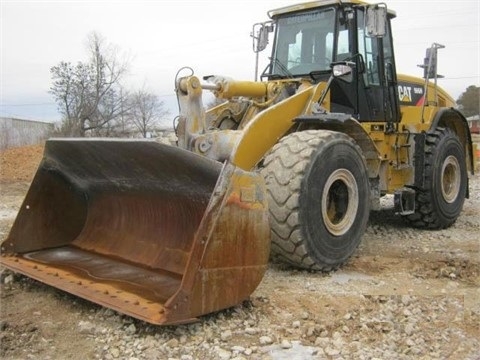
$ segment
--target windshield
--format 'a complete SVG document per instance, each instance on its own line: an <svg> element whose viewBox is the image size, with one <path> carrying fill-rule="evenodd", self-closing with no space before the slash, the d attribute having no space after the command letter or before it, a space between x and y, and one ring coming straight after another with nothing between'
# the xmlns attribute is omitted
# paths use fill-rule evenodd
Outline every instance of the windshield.
<svg viewBox="0 0 480 360"><path fill-rule="evenodd" d="M330 71L330 64L333 58L334 39L335 29L335 12L333 8L324 8L289 15L278 19L276 39L274 46L271 64L271 71L270 75L287 76L305 75L313 71Z"/></svg>

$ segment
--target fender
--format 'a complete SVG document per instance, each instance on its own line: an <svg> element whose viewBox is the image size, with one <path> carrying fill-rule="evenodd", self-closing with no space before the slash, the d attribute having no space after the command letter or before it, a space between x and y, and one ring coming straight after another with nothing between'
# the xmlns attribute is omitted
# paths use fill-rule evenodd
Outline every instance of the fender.
<svg viewBox="0 0 480 360"><path fill-rule="evenodd" d="M471 134L469 130L468 123L466 119L463 114L459 111L453 108L441 108L435 115L429 130L432 131L439 127L447 127L451 129L458 135L461 142L466 148L466 155L467 167L470 171L473 176L474 172L474 163L473 144Z"/></svg>
<svg viewBox="0 0 480 360"><path fill-rule="evenodd" d="M312 125L314 128L319 129L330 130L344 133L355 140L362 150L367 162L369 178L375 178L379 175L381 160L380 154L371 138L359 122L348 114L338 113L325 113L323 114L318 114L302 116L295 119L295 123L302 123Z"/></svg>

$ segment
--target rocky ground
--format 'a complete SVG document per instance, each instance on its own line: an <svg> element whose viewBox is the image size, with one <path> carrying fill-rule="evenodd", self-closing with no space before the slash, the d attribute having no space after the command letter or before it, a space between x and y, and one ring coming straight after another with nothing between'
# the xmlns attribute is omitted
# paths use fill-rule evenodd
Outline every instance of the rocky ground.
<svg viewBox="0 0 480 360"><path fill-rule="evenodd" d="M339 270L328 274L300 271L271 263L261 284L248 301L235 307L203 317L195 324L161 327L141 322L3 269L1 274L0 341L0 357L7 359L235 359L301 360L306 359L480 359L480 347L480 176L475 174L470 183L470 196L458 221L449 229L438 231L426 231L409 228L391 210L391 198L384 199L385 210L371 213L369 226L359 249L349 262ZM35 170L41 147L23 148L22 153L0 154L0 240L6 237Z"/></svg>

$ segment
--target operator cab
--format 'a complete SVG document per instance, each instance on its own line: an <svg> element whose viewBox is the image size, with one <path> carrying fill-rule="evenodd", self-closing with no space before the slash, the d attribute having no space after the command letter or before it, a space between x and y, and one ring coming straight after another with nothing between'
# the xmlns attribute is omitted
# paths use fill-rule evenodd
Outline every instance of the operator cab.
<svg viewBox="0 0 480 360"><path fill-rule="evenodd" d="M384 5L369 5L360 2L344 3L333 1L320 1L301 7L296 5L272 11L268 14L272 19L275 35L270 63L262 74L262 78L270 80L309 77L314 83L328 80L332 73L332 64L347 61L352 64L353 77L351 82L347 82L340 78L332 80L330 91L330 111L349 114L360 121L378 121L397 122L400 118L397 93L395 64L390 25L390 19L395 18L395 13L387 10Z"/></svg>

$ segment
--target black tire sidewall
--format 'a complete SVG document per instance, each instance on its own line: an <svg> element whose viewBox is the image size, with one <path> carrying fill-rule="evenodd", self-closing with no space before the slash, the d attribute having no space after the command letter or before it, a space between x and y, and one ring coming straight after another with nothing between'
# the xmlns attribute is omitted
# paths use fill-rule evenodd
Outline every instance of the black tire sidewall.
<svg viewBox="0 0 480 360"><path fill-rule="evenodd" d="M358 246L367 224L369 215L369 203L370 197L368 179L365 162L359 148L346 138L340 137L318 148L312 155L310 163L303 178L299 201L300 203L299 219L303 236L310 255L314 260L320 263L336 265L343 262L350 257ZM338 169L346 169L352 173L356 181L359 199L358 207L354 221L345 234L338 236L332 235L327 229L322 219L321 204L324 186L332 173Z"/></svg>

